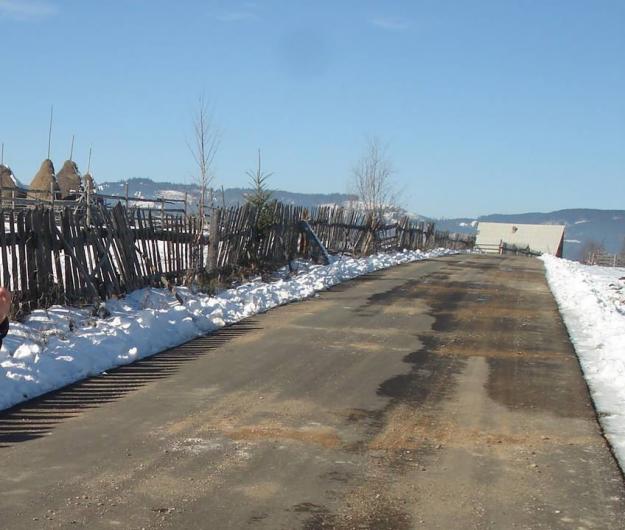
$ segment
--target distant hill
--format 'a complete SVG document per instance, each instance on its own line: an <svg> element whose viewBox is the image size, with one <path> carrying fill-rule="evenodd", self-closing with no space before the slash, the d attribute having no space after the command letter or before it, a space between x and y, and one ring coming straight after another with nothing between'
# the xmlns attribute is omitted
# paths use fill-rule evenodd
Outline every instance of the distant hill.
<svg viewBox="0 0 625 530"><path fill-rule="evenodd" d="M476 229L475 225L480 221L489 222L521 223L534 224L562 224L566 226L565 234L564 257L570 259L579 259L581 250L585 243L591 240L604 244L607 251L611 253L618 253L622 249L625 238L625 210L571 209L566 209L547 213L494 214L472 218L441 219L436 221L438 227L445 230L475 233Z"/></svg>
<svg viewBox="0 0 625 530"><path fill-rule="evenodd" d="M409 214L417 220L435 220L438 229L455 232L476 233L475 225L480 221L539 224L562 224L566 226L565 234L564 257L571 259L579 259L580 251L586 242L593 240L604 244L608 252L615 253L621 251L625 235L625 210L569 209L546 213L494 214L474 218L428 219L417 214ZM197 203L199 195L198 185L163 182L156 182L146 178L135 178L128 180L129 196L143 198L183 198L187 192L190 203ZM317 194L297 193L279 190L274 190L273 197L282 202L311 208L320 205L335 204L340 205L357 203L354 196L340 193ZM244 202L244 195L252 190L243 188L226 188L225 193L225 201L228 206ZM113 195L123 195L125 191L125 182L103 182L98 187L101 193ZM221 190L216 190L216 203L222 203ZM401 209L397 211L398 216L408 213Z"/></svg>
<svg viewBox="0 0 625 530"><path fill-rule="evenodd" d="M183 199L187 192L189 203L197 203L199 196L199 187L194 184L183 184L167 182L156 182L146 178L136 178L127 180L129 196L139 198L170 198ZM352 195L338 193L320 194L298 193L279 190L272 190L273 197L282 203L303 206L309 208L325 204L341 204L356 198ZM243 203L245 194L251 192L251 189L243 188L225 188L224 193L227 206ZM98 191L104 194L115 195L124 195L126 182L118 182L105 182L98 185ZM221 205L222 197L221 190L215 190L215 201Z"/></svg>

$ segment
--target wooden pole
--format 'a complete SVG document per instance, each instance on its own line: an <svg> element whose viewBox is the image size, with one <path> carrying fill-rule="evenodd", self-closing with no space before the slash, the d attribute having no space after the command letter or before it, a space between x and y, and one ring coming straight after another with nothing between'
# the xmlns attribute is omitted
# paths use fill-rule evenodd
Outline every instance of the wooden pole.
<svg viewBox="0 0 625 530"><path fill-rule="evenodd" d="M88 182L86 190L87 219L87 224L90 228L91 224L91 218L92 200L91 193L92 195L91 186Z"/></svg>
<svg viewBox="0 0 625 530"><path fill-rule="evenodd" d="M90 174L90 169L92 153L92 146L90 146L89 151L88 163L87 168L87 173Z"/></svg>
<svg viewBox="0 0 625 530"><path fill-rule="evenodd" d="M128 181L126 181L125 186L125 201L126 211L128 211L129 203L129 191Z"/></svg>
<svg viewBox="0 0 625 530"><path fill-rule="evenodd" d="M53 120L53 105L51 105L50 116L49 127L48 146L47 159L50 159L51 143L52 126Z"/></svg>
<svg viewBox="0 0 625 530"><path fill-rule="evenodd" d="M221 210L212 207L210 215L209 236L208 261L207 268L210 273L214 273L217 268L217 264L219 241L219 226Z"/></svg>
<svg viewBox="0 0 625 530"><path fill-rule="evenodd" d="M70 162L73 158L73 154L74 142L75 137L76 136L72 135L71 145L69 158Z"/></svg>
<svg viewBox="0 0 625 530"><path fill-rule="evenodd" d="M184 205L184 213L185 219L188 215L187 210L188 192L185 192Z"/></svg>
<svg viewBox="0 0 625 530"><path fill-rule="evenodd" d="M4 154L4 141L1 145L1 151L0 160L0 164L4 165L3 164Z"/></svg>

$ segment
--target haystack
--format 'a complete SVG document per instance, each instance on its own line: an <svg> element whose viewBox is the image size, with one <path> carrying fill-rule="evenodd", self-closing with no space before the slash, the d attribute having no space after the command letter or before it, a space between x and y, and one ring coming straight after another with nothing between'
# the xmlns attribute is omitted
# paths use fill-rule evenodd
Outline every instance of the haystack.
<svg viewBox="0 0 625 530"><path fill-rule="evenodd" d="M72 200L77 198L81 191L81 176L76 163L71 160L67 160L59 172L56 177L61 194L61 199Z"/></svg>
<svg viewBox="0 0 625 530"><path fill-rule="evenodd" d="M17 198L23 196L19 187L17 180L13 174L10 168L4 165L0 164L0 186L2 189L0 192L0 198Z"/></svg>
<svg viewBox="0 0 625 530"><path fill-rule="evenodd" d="M43 162L39 170L34 177L30 185L30 191L26 194L30 198L44 200L52 200L51 189L53 189L55 194L55 198L59 198L59 187L55 177L54 167L52 161L46 158Z"/></svg>
<svg viewBox="0 0 625 530"><path fill-rule="evenodd" d="M95 190L95 182L93 178L90 173L86 173L83 178L84 182L84 189L89 193L93 193Z"/></svg>
<svg viewBox="0 0 625 530"><path fill-rule="evenodd" d="M3 188L0 196L5 197L10 197L13 190L17 189L17 183L10 168L0 163L0 188Z"/></svg>

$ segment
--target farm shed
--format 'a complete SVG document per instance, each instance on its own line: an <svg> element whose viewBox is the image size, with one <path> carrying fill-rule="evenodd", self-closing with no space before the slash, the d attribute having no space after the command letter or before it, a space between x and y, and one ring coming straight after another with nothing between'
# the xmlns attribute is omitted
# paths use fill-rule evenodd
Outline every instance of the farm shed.
<svg viewBox="0 0 625 530"><path fill-rule="evenodd" d="M562 257L565 225L549 225L487 222L478 222L475 248L478 248L488 253L500 253L502 245L524 249L528 248L533 252L549 254Z"/></svg>

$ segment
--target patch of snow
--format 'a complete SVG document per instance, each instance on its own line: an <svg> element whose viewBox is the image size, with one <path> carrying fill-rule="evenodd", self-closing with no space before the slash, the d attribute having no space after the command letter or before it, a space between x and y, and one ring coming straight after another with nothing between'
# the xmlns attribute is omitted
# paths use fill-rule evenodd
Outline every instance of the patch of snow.
<svg viewBox="0 0 625 530"><path fill-rule="evenodd" d="M579 360L606 437L611 445L622 469L625 470L625 268L611 268L585 265L543 254L541 258L545 263L549 285L556 299Z"/></svg>
<svg viewBox="0 0 625 530"><path fill-rule="evenodd" d="M580 219L582 220L578 220L573 223L576 225L586 223L590 222L589 221L585 219Z"/></svg>
<svg viewBox="0 0 625 530"><path fill-rule="evenodd" d="M105 302L111 317L103 319L92 318L90 310L59 306L33 312L24 323L13 322L0 351L0 410L79 380L157 353L274 307L313 296L316 292L361 275L400 264L457 252L443 249L428 252L407 251L375 255L360 259L337 257L327 266L297 263L298 271L294 276L283 270L276 275L277 280L270 283L254 281L212 296L192 293L188 288L176 288L184 303L180 304L172 293L165 289L145 288L133 292L124 298Z"/></svg>
<svg viewBox="0 0 625 530"><path fill-rule="evenodd" d="M185 192L174 190L161 190L156 193L157 197L165 199L170 199L185 200Z"/></svg>
<svg viewBox="0 0 625 530"><path fill-rule="evenodd" d="M479 221L475 220L470 223L470 224L472 227L476 227L478 225Z"/></svg>
<svg viewBox="0 0 625 530"><path fill-rule="evenodd" d="M581 242L580 240L572 239L565 239L565 242L568 243L580 244Z"/></svg>

